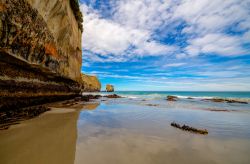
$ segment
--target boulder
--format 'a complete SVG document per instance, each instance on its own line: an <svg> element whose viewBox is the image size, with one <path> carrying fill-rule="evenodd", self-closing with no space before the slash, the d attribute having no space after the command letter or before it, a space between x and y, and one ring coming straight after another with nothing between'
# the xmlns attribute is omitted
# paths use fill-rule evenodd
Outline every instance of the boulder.
<svg viewBox="0 0 250 164"><path fill-rule="evenodd" d="M169 95L167 97L167 101L177 101L178 97Z"/></svg>
<svg viewBox="0 0 250 164"><path fill-rule="evenodd" d="M106 95L102 97L111 98L122 98L122 97L116 94L111 94L113 95Z"/></svg>
<svg viewBox="0 0 250 164"><path fill-rule="evenodd" d="M218 103L218 102L223 103L237 103L244 104L248 104L248 102L237 100L231 99L217 98L213 98L209 99L203 99L203 101L210 101Z"/></svg>

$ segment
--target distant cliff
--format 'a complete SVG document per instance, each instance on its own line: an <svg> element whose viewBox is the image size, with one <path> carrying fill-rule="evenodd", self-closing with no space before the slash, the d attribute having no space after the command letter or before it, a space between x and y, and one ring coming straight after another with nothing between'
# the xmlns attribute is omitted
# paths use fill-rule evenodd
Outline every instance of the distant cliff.
<svg viewBox="0 0 250 164"><path fill-rule="evenodd" d="M49 100L55 99L56 97L65 98L79 94L81 90L81 71L82 53L81 49L82 21L82 16L78 4L76 0L0 0L0 14L1 18L0 23L0 108L10 108L16 105L20 107L33 103L47 102Z"/></svg>
<svg viewBox="0 0 250 164"><path fill-rule="evenodd" d="M96 76L86 75L87 74L82 74L82 91L87 92L99 92L101 89L101 84L97 77Z"/></svg>

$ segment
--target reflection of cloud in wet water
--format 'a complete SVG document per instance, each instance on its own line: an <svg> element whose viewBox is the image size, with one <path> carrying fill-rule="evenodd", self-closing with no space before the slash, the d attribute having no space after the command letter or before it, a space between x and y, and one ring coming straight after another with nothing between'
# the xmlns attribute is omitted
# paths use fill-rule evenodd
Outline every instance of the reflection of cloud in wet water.
<svg viewBox="0 0 250 164"><path fill-rule="evenodd" d="M115 163L125 164L129 163L144 164L182 163L192 163L196 164L205 163L209 164L212 163L233 163L238 162L247 164L249 159L246 152L250 152L249 148L250 144L249 140L239 140L235 139L229 140L211 138L193 134L172 130L164 133L168 136L164 137L152 136L137 132L133 132L128 129L106 129L104 133L89 137L77 138L81 141L77 141L75 164L79 164L83 163L94 164L102 163L117 164Z"/></svg>
<svg viewBox="0 0 250 164"><path fill-rule="evenodd" d="M113 128L117 128L121 127L120 122L115 116L115 113L114 113L110 111L81 111L80 115L79 116L79 123L80 127L81 125L82 120L83 122L87 121L87 124L103 127ZM83 127L86 124L82 124Z"/></svg>
<svg viewBox="0 0 250 164"><path fill-rule="evenodd" d="M144 101L138 100L137 104L135 99L129 103L122 103L130 100L112 100L112 103L101 103L101 105L97 107L97 109L93 111L82 111L79 118L78 125L78 129L83 129L88 126L96 127L109 128L109 129L114 128L139 129L140 130L151 129L151 131L158 131L155 129L160 128L163 130L167 129L171 122L174 121L182 124L186 124L197 128L206 129L209 131L209 136L234 137L232 136L243 137L250 136L249 125L250 124L249 113L239 112L235 111L229 112L223 112L209 111L216 109L218 110L217 106L211 106L215 103L201 102L203 101L195 102L187 100L179 100L173 103L169 103L164 100ZM160 104L157 106L148 106L149 103L156 104ZM216 104L216 105L220 106L220 103Z"/></svg>

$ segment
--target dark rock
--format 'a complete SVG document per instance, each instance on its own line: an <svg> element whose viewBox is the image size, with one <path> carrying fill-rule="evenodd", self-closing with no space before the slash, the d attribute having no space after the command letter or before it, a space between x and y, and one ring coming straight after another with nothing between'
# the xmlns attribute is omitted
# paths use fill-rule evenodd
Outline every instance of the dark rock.
<svg viewBox="0 0 250 164"><path fill-rule="evenodd" d="M241 101L237 100L229 99L217 98L213 98L211 99L202 99L205 101L219 102L232 103L249 104L248 103L248 102Z"/></svg>
<svg viewBox="0 0 250 164"><path fill-rule="evenodd" d="M116 94L111 94L113 95L106 95L102 97L113 98L122 98L122 97Z"/></svg>
<svg viewBox="0 0 250 164"><path fill-rule="evenodd" d="M248 104L248 102L241 101L235 100L226 100L227 103L237 103L244 104Z"/></svg>
<svg viewBox="0 0 250 164"><path fill-rule="evenodd" d="M181 126L181 125L174 122L172 122L171 125L172 126L179 129L186 131L189 131L195 133L206 135L208 134L208 131L205 129L197 129L184 124L184 125Z"/></svg>
<svg viewBox="0 0 250 164"><path fill-rule="evenodd" d="M0 112L0 130L4 130L9 128L9 126L16 124L17 124L21 121L33 118L51 109L47 108L49 107L43 106L31 106L33 107L28 107L17 110L10 110L2 112Z"/></svg>
<svg viewBox="0 0 250 164"><path fill-rule="evenodd" d="M82 95L81 98L82 101L89 101L91 99L98 99L102 96L100 95Z"/></svg>
<svg viewBox="0 0 250 164"><path fill-rule="evenodd" d="M177 101L178 97L169 95L167 97L167 101Z"/></svg>
<svg viewBox="0 0 250 164"><path fill-rule="evenodd" d="M145 104L148 106L160 106L157 104Z"/></svg>

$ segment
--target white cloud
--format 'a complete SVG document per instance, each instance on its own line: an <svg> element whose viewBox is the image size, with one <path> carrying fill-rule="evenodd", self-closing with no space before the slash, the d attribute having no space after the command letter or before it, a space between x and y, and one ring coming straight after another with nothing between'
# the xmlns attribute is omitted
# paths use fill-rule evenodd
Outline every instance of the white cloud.
<svg viewBox="0 0 250 164"><path fill-rule="evenodd" d="M221 34L217 33L219 34L208 34L202 37L193 39L189 41L190 45L187 47L186 48L187 53L194 56L199 54L200 53L213 53L227 56L238 55L243 55L246 53L247 53L241 46L241 40L239 37L231 36Z"/></svg>
<svg viewBox="0 0 250 164"><path fill-rule="evenodd" d="M95 53L88 56L93 60L99 62L100 60L117 62L124 61L137 56L156 56L171 53L175 50L175 47L162 44L156 41L151 39L151 32L142 28L133 28L111 20L102 18L97 12L84 4L81 5L81 10L84 14L84 31L82 45L84 50L87 50ZM105 57L107 58L100 58L100 56Z"/></svg>
<svg viewBox="0 0 250 164"><path fill-rule="evenodd" d="M189 26L194 27L191 33L208 33L221 31L228 27L240 22L244 24L241 25L244 26L248 22L243 22L249 18L249 9L245 6L249 5L249 0L236 1L234 0L218 0L214 1L208 0L182 0L175 10L173 18L178 19L182 19L186 21Z"/></svg>
<svg viewBox="0 0 250 164"><path fill-rule="evenodd" d="M230 56L234 56L245 55L249 54L250 49L243 48L243 43L250 43L249 35L250 25L249 21L250 13L248 6L250 5L250 1L248 0L237 1L233 0L218 0L214 1L206 0L182 0L177 6L172 18L176 20L179 19L183 20L187 23L187 27L182 30L182 32L192 36L189 40L189 45L183 49L190 56L196 56L202 54L208 54L212 53L217 55ZM243 35L238 34L236 36L228 34L224 32L230 28L236 32L244 30Z"/></svg>
<svg viewBox="0 0 250 164"><path fill-rule="evenodd" d="M115 20L123 25L128 26L132 28L148 30L152 31L153 30L164 24L165 20L169 19L172 15L166 11L171 7L171 0L163 0L165 1L159 0L121 0L117 2L117 5L115 9L114 18Z"/></svg>
<svg viewBox="0 0 250 164"><path fill-rule="evenodd" d="M84 49L93 53L87 57L93 61L107 61L120 62L134 59L136 57L168 55L175 54L177 59L182 59L186 57L195 56L202 54L211 54L227 56L249 55L250 50L242 45L250 42L249 34L250 30L250 12L249 10L250 0L244 0L240 1L232 0L182 0L178 1L172 0L110 0L111 7L109 12L111 17L103 17L102 10L98 11L93 9L85 4L81 4L81 10L84 14L84 31L82 44ZM186 47L179 47L176 45L168 45L168 43L161 43L154 38L166 37L171 32L175 34L187 35L187 43ZM180 31L175 31L179 25L185 22L185 27ZM226 32L228 30L232 30L236 32L241 32L237 36ZM162 37L158 32L159 29L166 32Z"/></svg>
<svg viewBox="0 0 250 164"><path fill-rule="evenodd" d="M166 64L162 67L177 67L185 65L187 63L172 63L168 64Z"/></svg>

